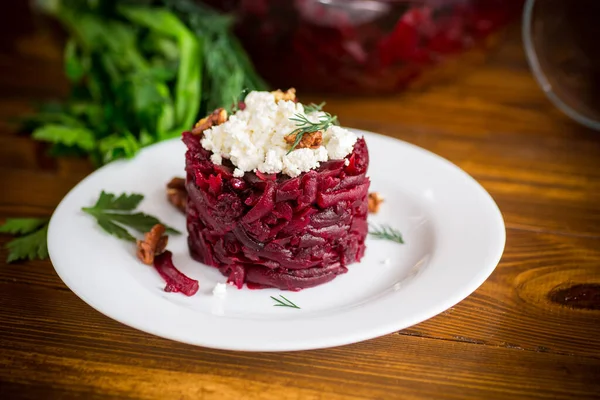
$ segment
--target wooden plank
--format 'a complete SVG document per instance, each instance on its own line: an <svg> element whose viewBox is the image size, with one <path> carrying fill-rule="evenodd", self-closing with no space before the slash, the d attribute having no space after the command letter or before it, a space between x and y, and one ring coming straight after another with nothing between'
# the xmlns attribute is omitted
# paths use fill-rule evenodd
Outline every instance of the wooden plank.
<svg viewBox="0 0 600 400"><path fill-rule="evenodd" d="M595 239L513 230L508 231L507 248L500 264L490 278L473 294L451 309L427 321L408 329L400 334L500 347L520 349L524 351L590 356L600 359L600 302L597 309L587 307L573 308L549 298L556 288L566 288L584 284L600 284L600 240ZM62 329L71 335L82 334L93 338L109 327L119 336L143 337L147 335L122 326L93 311L69 292L53 270L49 262L33 261L19 264L9 264L0 269L0 283L8 286L0 296L0 302L8 303L0 311L0 319L10 326L22 324L29 326L48 325L48 329ZM10 302L11 291L15 296L39 299L39 301ZM0 259L6 258L6 251L1 249ZM0 246L9 239L3 236L0 240Z"/></svg>
<svg viewBox="0 0 600 400"><path fill-rule="evenodd" d="M436 317L402 332L406 334L519 349L526 351L592 356L600 359L600 252L600 239L573 237L514 230L508 230L506 250L501 262L490 278L472 295L457 305ZM578 288L581 284L588 288L588 304L585 295L577 301L576 292L568 299L552 296L560 289Z"/></svg>
<svg viewBox="0 0 600 400"><path fill-rule="evenodd" d="M37 169L39 164L36 149L36 145L30 138L4 135L0 134L0 168L29 169Z"/></svg>
<svg viewBox="0 0 600 400"><path fill-rule="evenodd" d="M7 52L0 52L0 68L3 72L0 76L0 85L3 97L19 97L30 96L39 100L40 97L53 98L62 98L68 94L68 81L63 71L62 46L58 38L52 36L51 32L39 30L15 39L12 50Z"/></svg>
<svg viewBox="0 0 600 400"><path fill-rule="evenodd" d="M5 333L0 331L0 347L5 355L0 363L0 381L19 385L15 389L25 386L44 386L63 390L62 394L93 392L128 398L195 398L201 394L214 398L284 399L291 398L429 399L442 397L455 399L506 398L594 398L599 388L598 377L600 361L595 358L542 353L398 335L392 335L372 341L332 349L294 353L236 353L197 348L161 339L134 341L108 333L96 336L66 334L62 329L54 329L49 325L11 327L12 332L21 339L16 343L7 343Z"/></svg>
<svg viewBox="0 0 600 400"><path fill-rule="evenodd" d="M30 214L41 215L49 215L73 186L86 176L88 171L80 171L82 173L65 176L52 172L12 169L0 168L0 187L3 188L0 192L0 215L5 216L26 216Z"/></svg>

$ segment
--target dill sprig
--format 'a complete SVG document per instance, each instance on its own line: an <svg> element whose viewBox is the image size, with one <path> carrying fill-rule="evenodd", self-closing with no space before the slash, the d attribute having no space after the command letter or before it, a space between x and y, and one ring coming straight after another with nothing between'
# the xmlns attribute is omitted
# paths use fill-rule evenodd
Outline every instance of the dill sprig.
<svg viewBox="0 0 600 400"><path fill-rule="evenodd" d="M282 295L279 296L283 299L283 301L276 298L272 296L270 296L270 297L277 302L272 306L281 307L287 307L299 309L301 308L299 307L291 301Z"/></svg>
<svg viewBox="0 0 600 400"><path fill-rule="evenodd" d="M368 233L376 239L393 241L397 243L404 244L404 242L401 233L397 230L387 225L382 224L378 226L374 225L373 224L371 229Z"/></svg>
<svg viewBox="0 0 600 400"><path fill-rule="evenodd" d="M311 103L307 105L304 106L304 112L307 114L311 113L316 112L322 111L323 108L326 104L326 102L321 102L323 103L317 104Z"/></svg>
<svg viewBox="0 0 600 400"><path fill-rule="evenodd" d="M227 108L226 110L230 115L233 114L239 110L239 104L245 101L246 96L247 96L250 91L248 88L244 88L240 93L240 94L236 96L232 96L232 101L231 105L228 110Z"/></svg>
<svg viewBox="0 0 600 400"><path fill-rule="evenodd" d="M313 122L308 119L306 115L297 113L289 120L296 122L297 129L290 133L290 135L296 134L295 140L287 154L291 153L301 141L304 134L320 131L324 131L330 127L330 126L338 123L337 117L325 112L324 115L319 116L318 122Z"/></svg>

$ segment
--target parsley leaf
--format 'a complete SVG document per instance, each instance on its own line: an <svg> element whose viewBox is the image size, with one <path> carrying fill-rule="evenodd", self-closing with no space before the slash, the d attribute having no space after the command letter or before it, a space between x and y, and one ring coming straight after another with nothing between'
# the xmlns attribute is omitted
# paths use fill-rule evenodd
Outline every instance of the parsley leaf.
<svg viewBox="0 0 600 400"><path fill-rule="evenodd" d="M8 242L5 247L9 251L7 262L11 262L23 259L44 259L48 257L47 240L48 219L38 218L17 218L15 219L8 219L0 228L0 232L5 233L25 235Z"/></svg>
<svg viewBox="0 0 600 400"><path fill-rule="evenodd" d="M62 125L48 124L38 128L33 132L33 136L35 139L54 143L58 143L70 146L77 146L88 152L94 150L96 143L94 135L90 130L80 127L71 127Z"/></svg>
<svg viewBox="0 0 600 400"><path fill-rule="evenodd" d="M134 193L129 195L124 193L118 196L102 191L96 203L93 207L84 207L82 210L95 218L102 229L118 238L130 241L135 241L135 237L133 237L127 228L130 228L141 233L149 232L152 227L157 224L161 224L165 225L166 231L172 234L181 234L177 230L168 226L153 216L139 212L133 212L142 200L144 195Z"/></svg>
<svg viewBox="0 0 600 400"><path fill-rule="evenodd" d="M144 233L149 232L152 227L157 224L162 224L159 220L153 216L138 212L138 213L129 214L111 213L104 213L104 215L112 220L112 221L126 225L140 232ZM165 225L166 231L168 233L177 234L181 233L173 228L172 228Z"/></svg>
<svg viewBox="0 0 600 400"><path fill-rule="evenodd" d="M113 222L108 218L102 214L94 215L96 218L99 225L103 229L108 233L125 240L135 242L136 239L124 228L122 226L118 225Z"/></svg>
<svg viewBox="0 0 600 400"><path fill-rule="evenodd" d="M64 62L65 74L69 80L76 83L81 80L84 76L86 72L86 67L83 62L82 58L78 57L77 52L77 42L73 39L69 39L65 47L64 54Z"/></svg>
<svg viewBox="0 0 600 400"><path fill-rule="evenodd" d="M107 163L115 159L124 158L132 158L140 148L140 145L133 135L129 133L123 133L120 135L113 134L98 141L98 151L100 155L102 163Z"/></svg>
<svg viewBox="0 0 600 400"><path fill-rule="evenodd" d="M43 225L48 222L48 218L13 218L11 219L7 219L4 224L0 226L0 233L6 233L16 235L22 235L31 233L35 231Z"/></svg>
<svg viewBox="0 0 600 400"><path fill-rule="evenodd" d="M219 107L224 107L245 87L254 90L266 90L266 85L256 72L248 55L234 34L235 19L233 15L226 15L196 0L37 0L39 9L56 19L68 36L64 50L64 74L71 83L70 95L64 105L40 108L41 114L28 120L26 131L36 129L34 138L52 143L52 155L88 155L97 166L117 159L133 157L144 146L180 135L182 131L188 130L198 118Z"/></svg>
<svg viewBox="0 0 600 400"><path fill-rule="evenodd" d="M135 209L143 199L143 195L134 193L130 195L123 193L118 197L113 194L102 191L96 203L93 208L95 209L112 210L130 211Z"/></svg>

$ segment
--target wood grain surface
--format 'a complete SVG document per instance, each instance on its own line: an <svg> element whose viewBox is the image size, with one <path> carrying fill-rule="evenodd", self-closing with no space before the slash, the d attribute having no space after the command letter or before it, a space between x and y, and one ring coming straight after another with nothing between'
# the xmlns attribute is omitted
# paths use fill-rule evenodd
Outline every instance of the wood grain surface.
<svg viewBox="0 0 600 400"><path fill-rule="evenodd" d="M351 345L316 351L280 353L248 353L219 351L177 343L134 330L101 315L75 296L59 279L48 260L6 264L6 250L0 250L0 399L9 399L345 399L497 399L538 398L571 399L600 398L600 132L589 131L571 122L548 102L530 75L516 29L483 66L436 86L390 98L327 98L328 107L345 125L375 131L422 146L454 162L479 181L497 201L507 224L506 251L496 271L475 293L447 311L427 321L391 335ZM32 111L34 103L67 94L67 87L61 71L60 44L29 23L0 42L0 218L50 214L68 190L92 170L85 160L54 160L45 155L45 147L16 132L14 118ZM9 240L2 235L0 246Z"/></svg>

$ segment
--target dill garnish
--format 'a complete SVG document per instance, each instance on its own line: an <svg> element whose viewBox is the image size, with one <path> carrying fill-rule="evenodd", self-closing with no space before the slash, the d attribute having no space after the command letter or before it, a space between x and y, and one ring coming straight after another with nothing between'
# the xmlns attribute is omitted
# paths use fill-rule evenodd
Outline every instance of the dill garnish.
<svg viewBox="0 0 600 400"><path fill-rule="evenodd" d="M299 307L288 299L286 298L282 295L279 296L283 299L283 301L271 296L270 297L278 303L273 305L274 306L283 307L287 307L299 309L301 308Z"/></svg>
<svg viewBox="0 0 600 400"><path fill-rule="evenodd" d="M388 225L378 225L380 226L373 225L369 233L372 236L376 239L393 241L401 244L405 244L404 243L401 233L397 230L393 228Z"/></svg>
<svg viewBox="0 0 600 400"><path fill-rule="evenodd" d="M236 96L234 95L232 98L232 103L229 109L225 110L230 114L233 114L239 110L239 105L244 102L246 97L250 91L248 88L244 88L240 93L240 94Z"/></svg>
<svg viewBox="0 0 600 400"><path fill-rule="evenodd" d="M324 131L330 127L330 126L338 123L337 117L325 112L324 115L319 116L318 122L312 122L304 115L300 114L296 114L289 120L296 122L297 129L290 133L290 135L295 135L295 140L287 154L291 153L301 141L304 134L320 131Z"/></svg>
<svg viewBox="0 0 600 400"><path fill-rule="evenodd" d="M322 111L322 108L325 106L326 102L321 102L323 103L317 104L311 103L307 105L304 106L304 110L305 114Z"/></svg>

